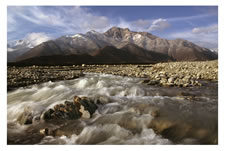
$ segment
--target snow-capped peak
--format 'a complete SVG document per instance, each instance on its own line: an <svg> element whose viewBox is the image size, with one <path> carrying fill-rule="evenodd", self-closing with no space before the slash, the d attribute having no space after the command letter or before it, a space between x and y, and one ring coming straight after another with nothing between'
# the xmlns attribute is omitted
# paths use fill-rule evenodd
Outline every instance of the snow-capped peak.
<svg viewBox="0 0 225 151"><path fill-rule="evenodd" d="M23 47L32 48L36 46L33 42L32 44L32 41L21 40L17 40L15 41L9 42L7 46L7 47L13 49L18 48L21 47L19 48ZM9 52L9 49L8 50Z"/></svg>
<svg viewBox="0 0 225 151"><path fill-rule="evenodd" d="M71 38L76 39L76 38L85 40L86 41L87 41L87 37L86 39L85 35L81 34L76 34L72 36L71 37Z"/></svg>
<svg viewBox="0 0 225 151"><path fill-rule="evenodd" d="M216 54L218 54L218 48L212 48L214 49L210 49L210 51Z"/></svg>
<svg viewBox="0 0 225 151"><path fill-rule="evenodd" d="M25 43L25 41L23 40L18 40L15 42L15 46L21 45Z"/></svg>
<svg viewBox="0 0 225 151"><path fill-rule="evenodd" d="M80 34L76 34L72 36L69 37L74 38L78 38L76 37L81 38L84 37Z"/></svg>
<svg viewBox="0 0 225 151"><path fill-rule="evenodd" d="M8 42L7 46L10 48L13 48L17 46L25 44L25 41L23 40L14 40L16 41L12 41Z"/></svg>
<svg viewBox="0 0 225 151"><path fill-rule="evenodd" d="M21 40L9 41L7 45L9 47L7 48L11 48L17 50L27 48L32 48L42 43L43 42L47 41L51 39L53 39L44 33L30 33L28 34ZM10 49L8 49L9 52Z"/></svg>

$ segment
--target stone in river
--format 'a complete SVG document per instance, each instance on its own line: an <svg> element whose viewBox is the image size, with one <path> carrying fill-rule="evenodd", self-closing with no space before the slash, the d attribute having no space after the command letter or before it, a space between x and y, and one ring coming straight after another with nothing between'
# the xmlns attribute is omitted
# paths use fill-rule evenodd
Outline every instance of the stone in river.
<svg viewBox="0 0 225 151"><path fill-rule="evenodd" d="M45 120L50 120L51 119L53 115L51 115L55 112L54 111L53 109L50 109L44 113L43 118Z"/></svg>
<svg viewBox="0 0 225 151"><path fill-rule="evenodd" d="M97 107L97 106L94 101L89 98L85 97L79 98L81 97L75 96L73 102L65 101L64 104L58 104L54 106L54 109L50 109L44 113L42 117L43 117L44 120L59 119L67 119L71 120L73 119L77 119L81 117L86 118L91 118L93 113L96 111Z"/></svg>
<svg viewBox="0 0 225 151"><path fill-rule="evenodd" d="M22 125L32 124L33 115L31 107L26 107L25 106L24 111L17 119L18 122Z"/></svg>
<svg viewBox="0 0 225 151"><path fill-rule="evenodd" d="M42 135L47 136L49 135L49 129L47 128L42 129L40 130L40 134L44 134Z"/></svg>
<svg viewBox="0 0 225 151"><path fill-rule="evenodd" d="M157 117L160 115L159 110L160 109L155 108L157 109L153 109L153 111L151 113L152 116L156 118Z"/></svg>
<svg viewBox="0 0 225 151"><path fill-rule="evenodd" d="M82 118L90 118L91 116L91 114L86 110L85 110L83 105L81 105L80 108L80 110L79 110L82 114Z"/></svg>
<svg viewBox="0 0 225 151"><path fill-rule="evenodd" d="M84 97L82 99L81 97L80 103L84 108L84 110L87 110L90 114L92 117L92 114L96 111L97 107L97 105L93 102L95 101L88 99L90 98Z"/></svg>

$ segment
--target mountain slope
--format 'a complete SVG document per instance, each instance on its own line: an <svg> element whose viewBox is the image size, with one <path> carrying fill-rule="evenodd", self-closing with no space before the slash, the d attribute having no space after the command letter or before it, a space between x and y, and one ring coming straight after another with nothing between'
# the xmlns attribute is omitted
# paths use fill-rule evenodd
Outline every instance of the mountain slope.
<svg viewBox="0 0 225 151"><path fill-rule="evenodd" d="M23 54L33 47L29 42L22 40L18 40L7 44L7 60L8 62L15 61L15 59Z"/></svg>
<svg viewBox="0 0 225 151"><path fill-rule="evenodd" d="M181 39L169 40L158 37L146 32L137 32L131 31L127 28L112 27L104 33L99 33L95 31L90 31L85 34L78 34L71 36L63 36L53 41L48 41L41 44L31 49L16 59L19 61L26 59L44 56L67 55L80 55L85 54L94 57L94 61L103 62L114 62L116 63L121 62L126 63L131 61L136 62L148 62L155 61L159 62L166 61L189 61L206 60L210 60L217 59L217 55L213 53L208 49L198 46L186 40ZM95 59L98 58L99 60Z"/></svg>
<svg viewBox="0 0 225 151"><path fill-rule="evenodd" d="M133 64L138 63L150 63L165 62L171 59L164 55L153 52L152 53L145 50L141 50L144 51L141 53L144 53L140 55L136 52L135 48L131 48L134 50L132 50L128 47L138 47L132 44L129 44L120 49L118 49L112 46L106 46L103 48L97 50L90 54L68 55L62 55L58 54L49 56L40 56L32 58L29 58L18 62L19 64L26 65L34 65L32 64L41 65L63 65L84 64L112 64L131 63Z"/></svg>
<svg viewBox="0 0 225 151"><path fill-rule="evenodd" d="M143 32L133 32L126 28L125 29L113 27L104 33L107 37L112 39L111 42L120 49L124 44L128 43L126 42L132 43L140 47L149 51L154 51L158 53L163 53L161 54L167 55L173 58L178 61L185 61L204 60L208 60L217 59L217 56L214 54L208 49L200 47L189 41L181 39L169 40L161 38L160 38L149 33Z"/></svg>
<svg viewBox="0 0 225 151"><path fill-rule="evenodd" d="M64 51L57 45L55 41L47 41L49 42L45 42L33 48L29 51L25 53L16 60L18 61L30 58L38 57L43 56L60 55L64 55Z"/></svg>

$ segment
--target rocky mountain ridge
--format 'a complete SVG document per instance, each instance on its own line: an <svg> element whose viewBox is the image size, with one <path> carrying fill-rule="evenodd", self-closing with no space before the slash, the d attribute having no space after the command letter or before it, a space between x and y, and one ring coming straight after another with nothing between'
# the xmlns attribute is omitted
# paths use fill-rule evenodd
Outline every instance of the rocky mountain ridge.
<svg viewBox="0 0 225 151"><path fill-rule="evenodd" d="M101 61L104 57L109 59L105 62L117 63L121 62L126 64L127 57L120 57L128 55L128 59L132 53L133 56L134 54L133 63L139 62L148 63L154 62L175 61L195 61L212 60L217 59L217 55L209 50L209 49L198 46L193 43L186 40L181 39L169 40L158 37L146 32L137 32L131 31L127 28L112 27L104 33L100 33L93 30L88 32L85 34L76 34L72 36L63 36L55 40L48 41L41 44L31 49L16 59L16 61L23 61L27 59L39 57L48 57L58 55L58 56L73 55L84 55L90 56L96 60L96 56L102 56ZM104 51L104 55L108 54L108 58L103 55L101 50L106 48L110 48L109 51ZM157 60L154 56L153 53L158 55ZM109 56L108 52L112 54L111 59ZM111 48L115 50L110 52ZM118 59L114 60L113 61L113 57ZM102 55L97 55L98 52ZM165 56L168 58L165 61ZM149 55L142 55L146 53ZM93 54L97 54L94 57ZM76 63L76 61L73 62Z"/></svg>

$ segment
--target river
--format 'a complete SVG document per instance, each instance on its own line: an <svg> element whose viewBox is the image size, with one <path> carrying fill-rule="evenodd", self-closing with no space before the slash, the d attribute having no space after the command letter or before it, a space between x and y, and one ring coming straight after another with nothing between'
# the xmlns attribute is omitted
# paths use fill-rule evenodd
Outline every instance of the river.
<svg viewBox="0 0 225 151"><path fill-rule="evenodd" d="M77 79L64 81L52 82L51 81L22 88L8 92L7 100L7 126L8 144L217 144L218 140L218 88L217 83L202 81L204 86L193 88L184 88L152 86L146 85L142 83L143 79L102 74L94 74L86 73L86 75ZM83 119L63 121L53 123L37 122L30 125L20 125L17 121L18 116L24 112L24 108L28 107L31 108L34 116L39 116L45 111L57 104L67 101L72 101L74 96L85 96L100 100L105 103L99 106L91 119ZM54 136L40 136L39 130L46 127L53 128L58 128L68 135ZM152 112L157 109L159 112L159 117L153 117Z"/></svg>

